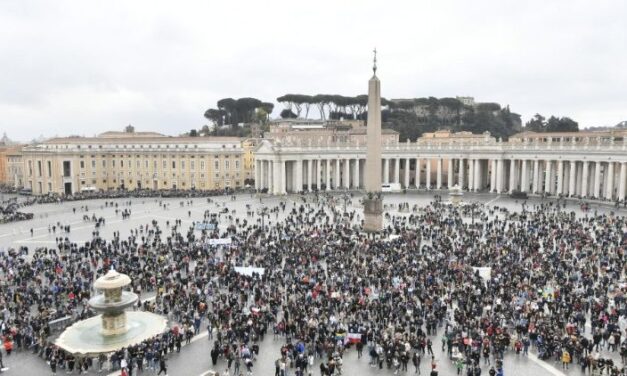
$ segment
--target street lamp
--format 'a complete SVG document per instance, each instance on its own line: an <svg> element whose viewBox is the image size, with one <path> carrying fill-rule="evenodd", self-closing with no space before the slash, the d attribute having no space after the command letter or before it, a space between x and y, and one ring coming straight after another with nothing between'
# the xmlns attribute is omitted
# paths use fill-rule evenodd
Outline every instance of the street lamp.
<svg viewBox="0 0 627 376"><path fill-rule="evenodd" d="M350 195L346 192L345 191L342 195L343 203L344 203L343 208L344 214L346 214L347 210L347 203L350 199Z"/></svg>
<svg viewBox="0 0 627 376"><path fill-rule="evenodd" d="M265 216L269 216L268 212L268 208L266 206L262 206L257 209L257 214L261 216L262 222L262 234L265 229L265 222L264 220Z"/></svg>

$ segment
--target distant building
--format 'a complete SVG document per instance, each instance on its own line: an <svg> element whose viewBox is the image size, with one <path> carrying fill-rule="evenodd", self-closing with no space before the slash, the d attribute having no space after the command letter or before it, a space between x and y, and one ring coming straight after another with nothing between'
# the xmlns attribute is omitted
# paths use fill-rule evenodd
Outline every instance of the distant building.
<svg viewBox="0 0 627 376"><path fill-rule="evenodd" d="M45 194L49 193L70 194L84 190L145 189L191 189L206 190L243 187L252 177L252 145L237 137L172 137L152 132L105 132L96 137L76 137L56 138L23 148L23 178L25 187L31 188L34 194Z"/></svg>
<svg viewBox="0 0 627 376"><path fill-rule="evenodd" d="M0 147L0 184L3 185L15 188L19 188L23 187L23 170L22 149L22 145L13 145L11 146L4 146Z"/></svg>

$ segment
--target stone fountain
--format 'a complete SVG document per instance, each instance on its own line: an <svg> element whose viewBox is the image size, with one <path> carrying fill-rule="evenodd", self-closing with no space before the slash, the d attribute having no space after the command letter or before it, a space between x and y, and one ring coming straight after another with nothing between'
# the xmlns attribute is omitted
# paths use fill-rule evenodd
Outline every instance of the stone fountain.
<svg viewBox="0 0 627 376"><path fill-rule="evenodd" d="M130 291L123 290L124 287L130 285L131 280L127 275L111 270L103 276L97 279L94 288L102 292L89 300L89 306L101 314L76 323L66 329L56 340L55 344L70 353L80 355L92 355L113 352L125 347L132 346L163 332L167 325L167 320L163 317L149 312L131 311L125 311L137 302L138 296Z"/></svg>

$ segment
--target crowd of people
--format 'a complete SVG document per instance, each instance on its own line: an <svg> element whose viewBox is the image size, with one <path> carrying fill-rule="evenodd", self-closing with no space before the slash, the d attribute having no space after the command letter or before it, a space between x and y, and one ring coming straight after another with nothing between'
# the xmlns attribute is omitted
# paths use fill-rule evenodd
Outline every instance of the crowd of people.
<svg viewBox="0 0 627 376"><path fill-rule="evenodd" d="M423 206L404 203L387 209L385 230L375 237L359 231L362 215L333 196L311 195L284 201L262 213L249 209L243 217L217 202L196 221L214 226L184 226L179 218L164 224L154 220L133 229L124 237L117 230L111 239L101 238L99 229L107 224L95 216L91 241L74 244L67 233L53 248L24 249L0 255L3 342L16 350L29 349L49 362L51 370L120 369L130 375L145 367L167 373L167 355L177 351L194 336L207 329L211 366L230 374L269 374L255 368L255 358L264 351L264 338L269 332L281 345L278 354L264 353L266 357L276 357L274 374L278 376L318 374L326 376L343 374L345 352L353 351L372 367L396 374L403 372L437 375L448 361L459 375L503 375L506 364L533 351L541 359L563 368L578 368L587 373L621 374L627 351L627 341L621 321L627 313L624 297L624 235L627 224L623 216L587 212L585 216L549 201L525 206L523 212L482 205L452 205L440 199ZM50 342L51 322L70 316L72 322L93 315L86 303L93 292L93 281L111 268L129 275L141 300L136 308L167 316L172 327L160 336L108 356L91 359L69 355ZM243 273L237 266L260 268L263 272ZM220 245L211 245L214 238L230 239Z"/></svg>
<svg viewBox="0 0 627 376"><path fill-rule="evenodd" d="M18 210L20 206L15 199L8 199L0 202L0 224L13 222L30 220L34 217L32 213L25 213Z"/></svg>

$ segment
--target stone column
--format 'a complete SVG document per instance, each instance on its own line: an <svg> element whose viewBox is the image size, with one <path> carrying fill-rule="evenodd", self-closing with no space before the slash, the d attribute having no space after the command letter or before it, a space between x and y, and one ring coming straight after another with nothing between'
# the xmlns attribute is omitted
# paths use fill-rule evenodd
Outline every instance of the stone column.
<svg viewBox="0 0 627 376"><path fill-rule="evenodd" d="M453 172L454 166L453 160L454 159L450 158L448 160L448 169L447 186L449 190L454 186L453 175L454 177L454 170Z"/></svg>
<svg viewBox="0 0 627 376"><path fill-rule="evenodd" d="M496 188L497 170L497 160L492 158L491 163L490 182L490 191L492 192L496 192Z"/></svg>
<svg viewBox="0 0 627 376"><path fill-rule="evenodd" d="M359 188L360 190L360 159L358 158L356 158L354 164L354 169L353 173L354 173L353 177L354 181L354 188L358 190Z"/></svg>
<svg viewBox="0 0 627 376"><path fill-rule="evenodd" d="M539 191L539 162L538 160L534 160L533 170L532 179L532 193L537 194Z"/></svg>
<svg viewBox="0 0 627 376"><path fill-rule="evenodd" d="M558 163L557 180L557 187L556 194L560 196L563 192L563 181L564 169L563 162L561 159Z"/></svg>
<svg viewBox="0 0 627 376"><path fill-rule="evenodd" d="M331 183L331 179L332 163L331 159L326 159L325 174L325 181L326 189L327 191L332 189Z"/></svg>
<svg viewBox="0 0 627 376"><path fill-rule="evenodd" d="M470 192L474 191L475 181L474 182L475 175L474 170L475 172L475 160L469 160L469 164L468 183L468 191Z"/></svg>
<svg viewBox="0 0 627 376"><path fill-rule="evenodd" d="M273 185L272 187L274 169L273 167L273 163L271 160L267 160L269 161L266 161L265 166L267 170L266 177L266 181L267 183L265 188L267 188L269 194L273 194Z"/></svg>
<svg viewBox="0 0 627 376"><path fill-rule="evenodd" d="M529 183L528 182L527 160L523 159L522 161L521 159L521 192L528 192Z"/></svg>
<svg viewBox="0 0 627 376"><path fill-rule="evenodd" d="M421 162L420 158L417 158L416 160L415 173L415 183L416 189L419 189L420 188L421 178Z"/></svg>
<svg viewBox="0 0 627 376"><path fill-rule="evenodd" d="M574 161L570 161L569 163L570 167L569 182L569 186L568 195L571 197L575 195L576 193L576 162Z"/></svg>
<svg viewBox="0 0 627 376"><path fill-rule="evenodd" d="M264 183L265 178L264 173L265 175L264 168L264 162L263 160L259 160L259 189L263 189L265 184Z"/></svg>
<svg viewBox="0 0 627 376"><path fill-rule="evenodd" d="M395 160L394 177L394 183L400 183L400 158L396 158Z"/></svg>
<svg viewBox="0 0 627 376"><path fill-rule="evenodd" d="M336 164L335 171L335 180L334 189L338 190L339 189L341 188L341 162L339 158L336 160L335 166Z"/></svg>
<svg viewBox="0 0 627 376"><path fill-rule="evenodd" d="M512 193L516 188L516 173L517 175L516 166L516 162L513 158L510 161L510 166L509 187L509 192Z"/></svg>
<svg viewBox="0 0 627 376"><path fill-rule="evenodd" d="M593 187L593 194L592 194L594 198L600 198L601 168L601 162L596 161L595 166L594 182Z"/></svg>
<svg viewBox="0 0 627 376"><path fill-rule="evenodd" d="M260 169L259 164L260 164L258 159L256 159L255 162L255 190L259 190L260 182L260 178L259 180L260 174Z"/></svg>
<svg viewBox="0 0 627 376"><path fill-rule="evenodd" d="M312 191L311 187L312 185L312 181L311 181L313 174L312 175L313 165L313 159L308 159L307 162L307 189L310 193Z"/></svg>
<svg viewBox="0 0 627 376"><path fill-rule="evenodd" d="M286 186L287 180L287 162L285 161L281 161L280 164L280 194L286 194L287 192Z"/></svg>
<svg viewBox="0 0 627 376"><path fill-rule="evenodd" d="M551 166L551 162L552 161L548 160L544 162L546 167L545 176L545 188L544 192L550 194L551 192L551 183L552 173Z"/></svg>
<svg viewBox="0 0 627 376"><path fill-rule="evenodd" d="M404 180L404 188L409 188L410 184L409 171L410 173L410 159L406 157L405 161Z"/></svg>
<svg viewBox="0 0 627 376"><path fill-rule="evenodd" d="M296 185L295 192L299 192L303 191L303 161L302 159L298 159L296 163Z"/></svg>
<svg viewBox="0 0 627 376"><path fill-rule="evenodd" d="M437 159L436 170L436 189L440 190L442 186L442 159L440 158Z"/></svg>
<svg viewBox="0 0 627 376"><path fill-rule="evenodd" d="M384 158L384 172L383 183L385 184L389 184L389 173L390 161L387 157L385 160Z"/></svg>
<svg viewBox="0 0 627 376"><path fill-rule="evenodd" d="M344 165L345 163L344 170L344 188L349 189L350 187L350 159L344 159Z"/></svg>
<svg viewBox="0 0 627 376"><path fill-rule="evenodd" d="M497 193L501 194L503 190L504 178L504 160L500 158L497 162L497 174L496 189Z"/></svg>
<svg viewBox="0 0 627 376"><path fill-rule="evenodd" d="M582 193L582 185L583 167L583 163L576 163L576 179L575 186L576 184L575 190L575 194L577 195L581 195Z"/></svg>
<svg viewBox="0 0 627 376"><path fill-rule="evenodd" d="M620 168L618 194L618 199L622 201L625 199L626 189L627 167L627 163L625 162L621 162L620 164Z"/></svg>
<svg viewBox="0 0 627 376"><path fill-rule="evenodd" d="M474 177L473 181L474 185L474 191L476 192L481 190L482 188L482 180L483 182L482 175L482 169L481 160L475 158L474 163L475 167L474 168Z"/></svg>
<svg viewBox="0 0 627 376"><path fill-rule="evenodd" d="M607 175L607 185L605 194L605 198L611 200L613 199L614 187L614 162L610 161L608 164Z"/></svg>
<svg viewBox="0 0 627 376"><path fill-rule="evenodd" d="M465 179L464 181L465 176L464 159L462 158L461 157L459 161L458 172L458 183L460 187L460 189L464 190Z"/></svg>
<svg viewBox="0 0 627 376"><path fill-rule="evenodd" d="M278 178L280 174L280 167L278 161L273 161L271 162L272 174L271 184L272 188L272 194L278 194L278 193L280 189L278 182Z"/></svg>
<svg viewBox="0 0 627 376"><path fill-rule="evenodd" d="M588 161L583 161L582 181L581 196L584 197L588 197L588 188L589 172Z"/></svg>
<svg viewBox="0 0 627 376"><path fill-rule="evenodd" d="M322 187L322 159L318 159L316 165L316 172L315 170L316 176L316 180L315 178L317 190L320 191L322 190L321 185Z"/></svg>
<svg viewBox="0 0 627 376"><path fill-rule="evenodd" d="M426 182L427 190L430 190L431 188L431 159L427 159L426 164Z"/></svg>

